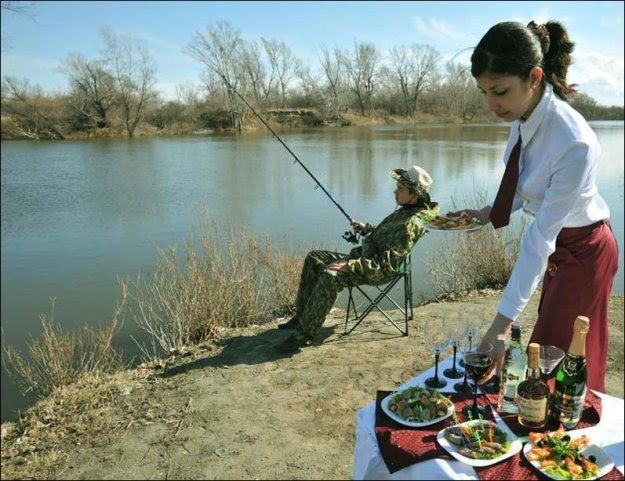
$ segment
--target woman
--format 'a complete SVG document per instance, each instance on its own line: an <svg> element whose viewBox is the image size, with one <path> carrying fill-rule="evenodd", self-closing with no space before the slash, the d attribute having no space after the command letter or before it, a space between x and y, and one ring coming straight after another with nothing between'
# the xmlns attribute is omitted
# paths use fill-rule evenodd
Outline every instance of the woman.
<svg viewBox="0 0 625 481"><path fill-rule="evenodd" d="M535 218L522 240L519 254L494 319L483 340L493 343L498 370L503 360L505 335L510 325L523 311L544 273L538 316L530 342L555 345L566 351L572 337L572 327L577 314L590 317L590 329L587 340L588 387L603 392L608 344L608 303L618 263L617 245L609 223L610 211L596 188L596 171L601 151L596 136L583 117L565 101L575 92L566 77L574 45L561 23L553 21L541 26L531 22L527 27L515 22L506 22L495 25L482 38L471 56L472 73L491 111L512 125L504 157L507 161L506 170L494 202L480 210L465 210L485 223L492 222L496 229L508 224L510 213L521 208Z"/></svg>
<svg viewBox="0 0 625 481"><path fill-rule="evenodd" d="M307 255L302 272L297 296L295 316L289 321L278 326L282 329L297 329L294 334L277 347L278 351L285 353L295 353L303 346L311 344L317 336L327 315L335 302L338 294L344 287L365 284L385 284L397 276L399 266L425 232L421 225L421 219L436 214L437 204L431 202L428 190L432 183L430 175L421 167L413 166L408 169L394 169L390 175L398 182L394 192L396 204L400 207L375 226L354 221L351 226L363 235L362 245L353 249L349 255L336 252L314 250Z"/></svg>

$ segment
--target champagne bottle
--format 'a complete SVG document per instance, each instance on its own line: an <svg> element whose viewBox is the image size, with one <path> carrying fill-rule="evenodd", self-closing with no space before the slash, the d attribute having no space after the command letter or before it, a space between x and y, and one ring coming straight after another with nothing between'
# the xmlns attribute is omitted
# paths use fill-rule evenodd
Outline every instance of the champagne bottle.
<svg viewBox="0 0 625 481"><path fill-rule="evenodd" d="M517 323L513 323L511 329L511 340L505 354L504 363L501 374L500 385L500 391L498 403L498 409L501 411L514 414L518 413L518 408L516 402L516 396L518 384L525 379L527 363L527 356L521 344L521 326Z"/></svg>
<svg viewBox="0 0 625 481"><path fill-rule="evenodd" d="M575 320L572 339L567 353L556 373L554 393L552 398L551 415L554 422L561 424L568 429L574 428L578 424L584 404L587 388L587 372L585 352L585 342L589 327L589 318L579 315Z"/></svg>
<svg viewBox="0 0 625 481"><path fill-rule="evenodd" d="M541 379L540 366L540 345L536 343L530 343L528 350L528 355L527 378L518 384L516 398L518 409L518 420L521 425L535 429L543 427L546 424L549 393L549 389L546 383Z"/></svg>

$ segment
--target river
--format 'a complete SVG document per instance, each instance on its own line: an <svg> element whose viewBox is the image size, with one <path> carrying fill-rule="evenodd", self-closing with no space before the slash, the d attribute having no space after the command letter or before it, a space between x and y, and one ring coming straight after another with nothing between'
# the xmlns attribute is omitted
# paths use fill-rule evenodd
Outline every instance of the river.
<svg viewBox="0 0 625 481"><path fill-rule="evenodd" d="M270 233L273 238L348 250L349 246L339 237L347 228L347 220L297 164L276 140L262 131L240 135L74 141L2 141L1 152L1 319L4 341L23 350L27 339L40 333L39 313L49 313L52 298L56 298L55 318L68 328L109 322L119 293L115 277L134 277L138 272L151 273L157 260L155 247L184 242L199 224L203 207L219 223L233 222L261 234ZM495 193L503 171L502 156L509 131L505 124L443 125L328 128L292 131L280 135L353 218L376 223L394 209L393 184L389 169L419 164L434 177L431 194L444 210L452 207L451 198L461 199L477 189ZM598 188L612 210L612 222L619 244L623 247L623 122L592 122L604 152L598 171ZM441 234L428 235L419 243L419 255L413 257L416 296L426 296L432 291L423 258L435 249ZM32 401L17 394L13 382L2 376L2 420ZM623 293L623 249L614 293ZM131 342L123 348L132 353Z"/></svg>

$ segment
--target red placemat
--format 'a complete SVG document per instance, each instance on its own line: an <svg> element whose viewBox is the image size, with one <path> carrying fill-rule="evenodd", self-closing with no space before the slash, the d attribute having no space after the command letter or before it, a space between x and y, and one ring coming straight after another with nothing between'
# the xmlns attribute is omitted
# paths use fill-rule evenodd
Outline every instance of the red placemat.
<svg viewBox="0 0 625 481"><path fill-rule="evenodd" d="M474 467L480 480L548 480L549 478L534 468L522 453L520 452L514 456L500 463L485 467ZM609 473L598 479L607 480L624 480L623 475L614 467Z"/></svg>
<svg viewBox="0 0 625 481"><path fill-rule="evenodd" d="M419 462L434 458L443 457L452 458L437 442L436 438L439 431L449 426L452 421L451 417L432 425L420 428L407 427L396 422L387 416L381 408L381 401L393 391L378 391L376 401L375 432L381 455L390 473L393 473L403 468ZM473 403L473 395L450 393L448 396L455 405L459 423L468 420L461 411L464 407ZM481 394L478 398L478 405L489 407L488 400ZM483 419L493 419L492 411L488 408L488 413Z"/></svg>
<svg viewBox="0 0 625 481"><path fill-rule="evenodd" d="M601 398L588 389L586 396L581 418L579 422L573 429L580 429L596 425L600 420L602 407ZM559 424L549 421L543 428L537 429L528 428L519 424L517 415L498 412L500 416L511 430L518 436L526 436L533 431L543 431L547 430L554 431L558 429ZM494 394L488 394L487 396L492 404L495 406L497 405L498 395ZM553 392L555 379L551 378L547 383L552 394Z"/></svg>

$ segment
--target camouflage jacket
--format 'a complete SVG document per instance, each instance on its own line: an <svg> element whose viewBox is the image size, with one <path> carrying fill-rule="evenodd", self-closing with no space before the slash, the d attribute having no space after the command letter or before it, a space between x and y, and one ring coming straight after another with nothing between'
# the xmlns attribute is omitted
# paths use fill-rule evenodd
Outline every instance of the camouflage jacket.
<svg viewBox="0 0 625 481"><path fill-rule="evenodd" d="M414 245L425 233L420 220L437 214L438 210L437 204L433 203L429 206L423 203L412 206L403 206L396 210L388 216L377 226L366 224L362 245L355 248L350 252L346 271L341 273L341 277L348 283L376 284L387 282L396 276L401 262L411 251Z"/></svg>

